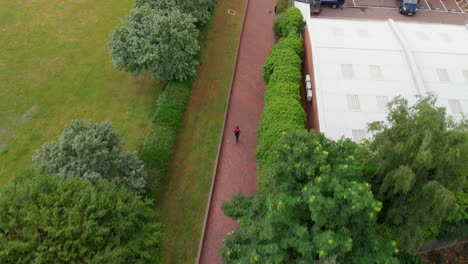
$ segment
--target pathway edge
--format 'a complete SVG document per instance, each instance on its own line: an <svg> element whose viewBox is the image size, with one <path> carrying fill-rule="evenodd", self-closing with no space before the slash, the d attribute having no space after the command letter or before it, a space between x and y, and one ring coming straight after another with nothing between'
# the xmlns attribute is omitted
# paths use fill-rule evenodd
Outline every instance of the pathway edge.
<svg viewBox="0 0 468 264"><path fill-rule="evenodd" d="M244 16L243 18L241 31L240 32L234 65L234 69L232 75L229 91L229 94L227 98L227 105L225 110L223 123L222 128L220 135L215 165L213 172L210 190L207 202L207 206L205 211L205 215L203 223L202 231L200 239L198 252L197 256L196 263L199 264L205 235L207 222L210 209L211 205L213 191L218 167L219 163L219 158L223 140L224 134L226 127L226 118L228 113L234 80L235 74L236 74L240 48L242 37L244 30L245 22L250 0L246 0Z"/></svg>

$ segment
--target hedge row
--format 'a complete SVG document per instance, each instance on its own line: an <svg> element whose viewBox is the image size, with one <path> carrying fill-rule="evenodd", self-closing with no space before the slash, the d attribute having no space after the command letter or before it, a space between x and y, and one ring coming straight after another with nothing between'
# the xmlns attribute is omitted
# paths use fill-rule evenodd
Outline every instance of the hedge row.
<svg viewBox="0 0 468 264"><path fill-rule="evenodd" d="M281 37L286 37L291 34L299 34L300 30L301 30L304 23L304 20L300 10L294 7L291 7L286 10L284 16L280 16L279 19L275 20L274 29L275 32Z"/></svg>
<svg viewBox="0 0 468 264"><path fill-rule="evenodd" d="M267 84L267 89L265 95L265 106L263 111L258 133L257 159L259 159L260 169L270 167L275 162L276 156L274 150L280 137L289 130L304 128L306 120L306 116L301 104L300 89L303 46L299 33L303 25L303 20L300 11L295 7L287 9L283 18L278 23L282 37L284 36L272 50L264 65L264 79ZM259 176L259 184L261 188L264 184Z"/></svg>
<svg viewBox="0 0 468 264"><path fill-rule="evenodd" d="M186 106L189 99L192 85L192 81L185 81L183 82L171 82L167 84L164 91L159 97L156 103L156 110L143 146L140 157L144 162L149 174L148 187L154 195L158 192L160 183L168 168L171 154L174 152L176 140Z"/></svg>

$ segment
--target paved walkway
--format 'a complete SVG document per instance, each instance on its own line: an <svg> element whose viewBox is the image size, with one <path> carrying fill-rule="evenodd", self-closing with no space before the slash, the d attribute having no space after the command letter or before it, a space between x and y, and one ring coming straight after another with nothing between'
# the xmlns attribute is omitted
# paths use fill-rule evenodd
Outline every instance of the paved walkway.
<svg viewBox="0 0 468 264"><path fill-rule="evenodd" d="M248 195L256 193L256 181L257 165L255 151L257 144L257 131L263 106L263 102L265 86L262 75L262 66L274 42L273 24L274 20L274 9L276 0L249 0L244 27L242 35L230 101L217 171L203 244L200 258L200 262L209 264L222 263L220 250L223 246L223 240L227 233L237 227L236 222L222 213L221 206L223 202L230 200L231 196L240 192ZM240 126L241 132L240 141L236 145L233 131L236 125Z"/></svg>

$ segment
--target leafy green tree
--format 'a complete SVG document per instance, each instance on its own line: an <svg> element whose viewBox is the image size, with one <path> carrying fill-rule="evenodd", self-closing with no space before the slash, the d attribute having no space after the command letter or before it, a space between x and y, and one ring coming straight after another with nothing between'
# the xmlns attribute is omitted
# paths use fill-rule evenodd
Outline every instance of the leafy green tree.
<svg viewBox="0 0 468 264"><path fill-rule="evenodd" d="M149 4L153 8L160 10L169 10L178 9L182 12L190 15L196 18L196 24L202 25L206 23L209 19L216 5L216 0L190 0L192 1L184 0L136 0L136 7L141 6L145 4Z"/></svg>
<svg viewBox="0 0 468 264"><path fill-rule="evenodd" d="M363 177L363 163L354 156L358 146L350 140L343 140L336 142L329 140L322 135L316 136L313 131L309 134L303 130L287 133L279 144L277 161L271 170L271 184L268 189L254 197L234 196L231 202L223 205L224 213L237 220L240 228L230 233L225 240L225 247L222 252L225 263L247 263L251 262L268 263L313 263L318 259L329 261L335 260L340 263L395 263L393 256L396 243L391 243L378 235L376 221L378 213L381 209L381 203L374 199L369 184L359 180Z"/></svg>
<svg viewBox="0 0 468 264"><path fill-rule="evenodd" d="M88 181L80 178L60 178L34 172L30 172L25 175L16 178L13 183L6 186L0 190L0 263L152 263L159 262L155 251L160 247L161 227L154 222L155 214L151 207L152 202L141 200L139 196L104 180L95 185Z"/></svg>
<svg viewBox="0 0 468 264"><path fill-rule="evenodd" d="M109 45L111 57L117 69L124 70L133 74L137 75L146 69L154 79L175 80L184 80L189 78L195 74L198 63L197 58L199 47L197 38L198 32L195 25L196 19L190 15L183 13L178 9L164 10L152 8L149 4L143 4L134 8L124 22L122 27L115 29L112 35L112 39Z"/></svg>
<svg viewBox="0 0 468 264"><path fill-rule="evenodd" d="M112 125L107 122L97 123L78 121L74 121L63 130L58 142L46 143L34 153L33 160L36 166L43 171L49 173L67 177L82 177L95 182L105 179L126 187L130 190L137 193L143 193L146 183L145 179L146 175L144 168L143 162L139 160L135 154L127 153L123 151L123 143L119 134L114 131Z"/></svg>
<svg viewBox="0 0 468 264"><path fill-rule="evenodd" d="M455 195L466 183L466 177L468 170L468 127L466 121L456 122L447 116L444 108L435 107L436 97L431 96L422 98L413 106L408 106L407 100L400 97L396 98L389 104L390 112L385 122L377 122L370 124L369 131L374 134L374 140L369 144L370 150L369 164L370 172L369 181L373 186L373 191L378 200L382 201L384 206L380 216L380 221L390 228L401 250L408 253L414 253L417 245L423 241L424 233L432 226L440 224L445 216L453 214L456 209L456 202Z"/></svg>

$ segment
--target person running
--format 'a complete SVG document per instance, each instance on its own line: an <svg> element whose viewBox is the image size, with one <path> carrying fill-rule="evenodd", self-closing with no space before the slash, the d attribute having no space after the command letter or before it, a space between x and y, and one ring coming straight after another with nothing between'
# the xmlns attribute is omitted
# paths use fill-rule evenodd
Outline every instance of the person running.
<svg viewBox="0 0 468 264"><path fill-rule="evenodd" d="M239 138L241 131L239 127L240 126L236 126L236 130L235 128L234 132L236 140L236 144L237 142L238 144Z"/></svg>

